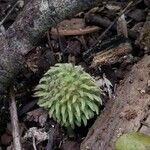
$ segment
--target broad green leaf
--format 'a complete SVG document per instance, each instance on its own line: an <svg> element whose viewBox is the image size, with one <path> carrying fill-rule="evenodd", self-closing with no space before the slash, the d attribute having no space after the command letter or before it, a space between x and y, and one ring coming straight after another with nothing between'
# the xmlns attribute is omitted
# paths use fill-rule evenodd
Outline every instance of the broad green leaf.
<svg viewBox="0 0 150 150"><path fill-rule="evenodd" d="M150 136L145 135L141 133L135 132L131 133L124 134L120 137L117 140L115 146L115 150L150 150Z"/></svg>

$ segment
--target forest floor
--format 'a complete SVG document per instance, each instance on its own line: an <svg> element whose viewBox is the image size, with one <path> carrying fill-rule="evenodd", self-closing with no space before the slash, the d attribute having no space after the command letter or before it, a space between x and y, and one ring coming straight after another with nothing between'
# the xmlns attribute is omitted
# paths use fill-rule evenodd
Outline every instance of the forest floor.
<svg viewBox="0 0 150 150"><path fill-rule="evenodd" d="M64 21L57 25L57 28L50 29L43 35L43 39L39 42L39 46L28 54L27 55L27 62L29 70L26 74L20 74L17 78L17 85L15 91L15 96L17 103L20 133L24 149L31 150L36 148L39 150L45 149L50 150L58 149L63 150L80 150L80 145L87 135L88 132L96 120L97 116L89 121L86 127L83 126L75 129L75 137L71 138L67 137L66 129L62 127L50 118L48 117L48 113L37 105L37 99L32 97L34 87L37 85L39 80L47 69L57 63L64 63L71 62L81 66L90 74L94 77L98 84L102 89L104 94L103 99L104 104L102 109L104 109L106 104L114 100L116 90L126 76L132 70L132 66L141 60L146 55L150 55L150 15L149 10L150 4L150 0L138 0L128 7L129 1L117 0L106 2L95 8L81 12L72 18ZM12 129L10 120L9 107L8 101L3 100L0 104L0 149L12 149L13 146ZM9 15L4 21L2 25L0 23L0 30L7 29L15 20L17 16L22 10L27 1L25 1L14 7L14 8ZM0 22L5 18L7 14L17 1L15 0L0 0ZM150 84L150 79L147 82L147 91L138 88L139 93L149 92ZM127 115L128 118L133 117L134 113ZM138 77L142 80L143 77ZM133 71L131 75L135 73Z"/></svg>

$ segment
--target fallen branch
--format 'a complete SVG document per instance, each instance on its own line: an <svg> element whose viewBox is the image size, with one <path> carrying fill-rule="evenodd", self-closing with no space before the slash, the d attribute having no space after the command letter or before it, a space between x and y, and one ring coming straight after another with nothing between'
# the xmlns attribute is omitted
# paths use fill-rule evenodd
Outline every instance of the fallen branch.
<svg viewBox="0 0 150 150"><path fill-rule="evenodd" d="M80 12L82 10L89 8L91 8L99 4L102 0L63 0L59 1L53 0L33 0L28 2L21 14L18 16L16 20L10 27L6 32L5 36L0 36L0 93L4 93L9 85L14 81L16 76L18 73L23 71L24 67L28 66L26 64L25 57L27 53L34 49L37 44L47 30L51 27L53 27L66 18L71 17L76 14Z"/></svg>
<svg viewBox="0 0 150 150"><path fill-rule="evenodd" d="M83 35L92 33L97 31L101 29L100 28L96 26L86 26L85 28L85 23L83 19L79 18L74 18L70 20L65 20L58 24L58 28L56 29L57 28L52 28L50 32L52 35L57 36L58 36L58 30L59 32L59 36L70 36Z"/></svg>
<svg viewBox="0 0 150 150"><path fill-rule="evenodd" d="M16 104L14 92L14 90L12 86L10 89L10 112L11 120L12 130L13 142L14 150L19 150L23 149L21 147L20 136L19 129L18 118Z"/></svg>
<svg viewBox="0 0 150 150"><path fill-rule="evenodd" d="M108 28L110 24L113 24L113 22L112 22L108 19L103 18L100 16L92 14L87 14L85 18L86 23L90 25L98 25L96 26L101 27ZM137 39L138 35L138 33L130 29L128 29L129 38L130 37L134 39ZM116 25L114 24L111 29L112 30L116 31L117 29Z"/></svg>
<svg viewBox="0 0 150 150"><path fill-rule="evenodd" d="M149 113L150 95L146 92L148 81L150 80L150 76L149 72L150 68L150 56L145 56L143 59L133 66L132 70L126 77L122 83L121 82L119 86L117 89L116 96L115 100L111 100L107 103L105 108L101 115L99 116L94 124L89 131L87 136L81 145L81 150L113 150L114 148L114 143L119 136L124 133L126 133L132 131L136 131L143 132L150 135L149 128L150 127L144 128L145 124L150 124ZM147 121L144 125L143 121Z"/></svg>

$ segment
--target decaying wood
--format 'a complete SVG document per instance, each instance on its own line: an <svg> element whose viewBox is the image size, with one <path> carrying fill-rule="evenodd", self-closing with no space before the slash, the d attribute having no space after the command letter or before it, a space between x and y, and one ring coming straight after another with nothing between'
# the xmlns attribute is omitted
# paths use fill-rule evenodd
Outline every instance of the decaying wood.
<svg viewBox="0 0 150 150"><path fill-rule="evenodd" d="M120 84L117 89L116 95L114 100L110 100L106 105L105 109L97 119L96 121L89 131L87 136L81 145L81 150L113 150L114 148L114 141L115 143L117 137L124 133L132 131L138 131L143 132L150 135L150 118L149 120L150 110L149 108L150 104L150 94L145 92L147 91L146 90L147 84L150 79L150 56L145 56L143 59L133 66L132 70ZM144 126L148 127L144 130L143 128Z"/></svg>
<svg viewBox="0 0 150 150"><path fill-rule="evenodd" d="M21 14L17 17L16 21L10 27L6 32L6 34L2 36L0 36L0 93L4 93L7 88L13 81L17 75L18 73L23 71L24 67L26 67L25 56L25 55L33 49L44 34L50 27L53 27L64 19L72 16L78 13L82 10L93 7L97 5L103 0L47 0L33 0L28 2Z"/></svg>
<svg viewBox="0 0 150 150"><path fill-rule="evenodd" d="M103 65L107 65L114 64L118 62L120 62L124 59L124 55L125 56L131 52L132 48L132 47L128 39L123 36L117 36L111 39L109 39L105 41L99 46L99 45L95 47L92 49L92 53L90 53L90 56L94 55L93 56L92 66L93 65L99 65L99 66Z"/></svg>
<svg viewBox="0 0 150 150"><path fill-rule="evenodd" d="M120 59L121 62L121 58L130 52L131 52L132 48L130 44L131 43L125 42L127 43L123 43L121 44L116 48L117 47L109 49L108 51L106 50L103 51L98 53L94 56L92 64L95 65L100 65L115 64L117 61L118 63Z"/></svg>

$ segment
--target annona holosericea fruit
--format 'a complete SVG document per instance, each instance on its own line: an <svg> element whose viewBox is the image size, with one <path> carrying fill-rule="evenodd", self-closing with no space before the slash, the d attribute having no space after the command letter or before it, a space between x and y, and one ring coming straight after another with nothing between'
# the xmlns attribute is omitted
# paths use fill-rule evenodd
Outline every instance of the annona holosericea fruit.
<svg viewBox="0 0 150 150"><path fill-rule="evenodd" d="M34 96L39 98L38 99L38 104L49 111L49 116L51 117L60 124L64 127L74 129L76 125L77 126L81 126L82 124L87 125L87 120L93 117L94 117L95 114L99 114L99 107L102 103L101 96L100 98L101 93L100 88L96 85L95 81L89 74L85 72L81 66L75 66L70 63L65 63L63 64L57 64L49 69L44 75L39 82L40 83L36 86Z"/></svg>

